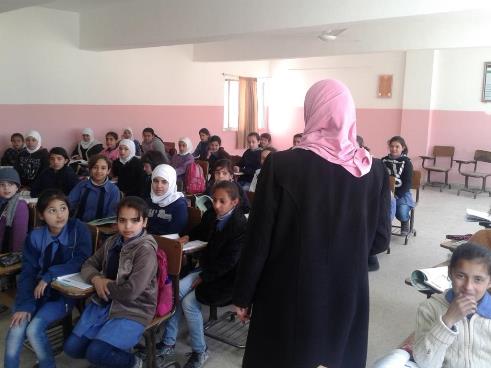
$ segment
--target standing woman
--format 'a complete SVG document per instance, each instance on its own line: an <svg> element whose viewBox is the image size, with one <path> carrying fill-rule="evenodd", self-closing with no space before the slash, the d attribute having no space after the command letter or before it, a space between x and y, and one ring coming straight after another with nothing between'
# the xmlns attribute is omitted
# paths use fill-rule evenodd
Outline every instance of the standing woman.
<svg viewBox="0 0 491 368"><path fill-rule="evenodd" d="M240 319L247 319L252 305L252 315L243 364L245 368L279 367L288 368L315 367L322 365L332 367L364 367L366 362L369 314L367 256L387 250L390 239L389 207L390 203L389 185L387 173L381 161L374 161L366 150L357 146L355 106L349 90L340 81L324 80L312 85L305 98L304 115L306 124L301 143L295 149L276 153L267 157L259 177L254 204L249 220L248 232L236 280L233 301Z"/></svg>

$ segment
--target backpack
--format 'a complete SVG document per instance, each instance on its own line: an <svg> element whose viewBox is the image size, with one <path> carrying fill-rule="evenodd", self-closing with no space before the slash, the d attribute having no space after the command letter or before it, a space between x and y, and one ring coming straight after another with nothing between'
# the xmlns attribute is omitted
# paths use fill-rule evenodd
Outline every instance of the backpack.
<svg viewBox="0 0 491 368"><path fill-rule="evenodd" d="M203 170L201 166L195 162L191 162L186 168L185 179L185 187L186 193L190 194L194 194L203 193L205 190L205 180Z"/></svg>
<svg viewBox="0 0 491 368"><path fill-rule="evenodd" d="M167 314L172 310L173 302L173 295L172 282L167 272L167 258L165 252L161 249L157 249L157 261L158 265L157 278L157 285L158 289L157 296L157 300L156 317L161 317Z"/></svg>

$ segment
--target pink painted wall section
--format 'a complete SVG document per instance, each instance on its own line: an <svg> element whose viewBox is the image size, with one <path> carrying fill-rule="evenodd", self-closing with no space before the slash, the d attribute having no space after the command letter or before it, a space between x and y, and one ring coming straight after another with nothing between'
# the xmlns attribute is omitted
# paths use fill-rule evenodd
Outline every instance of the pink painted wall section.
<svg viewBox="0 0 491 368"><path fill-rule="evenodd" d="M418 156L427 154L431 135L431 122L432 114L430 110L414 110L406 109L402 111L400 135L405 139L409 149L409 156L412 160L415 168L420 168L420 163L421 161Z"/></svg>
<svg viewBox="0 0 491 368"><path fill-rule="evenodd" d="M71 151L79 139L81 129L85 127L91 127L100 141L104 141L105 133L111 130L121 134L123 129L128 126L132 127L136 137L141 140L141 130L147 126L153 127L157 134L166 141L175 141L182 136L189 136L195 145L199 142L198 130L203 127L207 127L211 133L219 135L222 139L222 145L231 153L236 154L241 152L232 148L235 147L235 132L226 132L222 131L223 115L223 108L219 106L158 106L136 105L0 105L0 123L2 128L0 147L3 151L9 144L10 134L14 132L26 133L30 129L39 130L43 138L43 146L50 148L57 145L62 146Z"/></svg>

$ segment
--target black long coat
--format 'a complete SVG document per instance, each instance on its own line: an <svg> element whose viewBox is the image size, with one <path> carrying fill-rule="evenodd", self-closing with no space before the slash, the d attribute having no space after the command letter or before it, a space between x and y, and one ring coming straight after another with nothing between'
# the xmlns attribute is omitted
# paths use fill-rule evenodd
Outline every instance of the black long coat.
<svg viewBox="0 0 491 368"><path fill-rule="evenodd" d="M269 156L260 174L234 291L233 304L244 307L253 304L251 324L243 364L247 368L277 367L288 368L312 368L320 364L334 368L365 368L366 359L369 313L369 299L367 259L369 254L375 254L386 250L390 241L390 196L387 172L380 160L375 160L369 173L357 179L342 167L327 161L310 151L297 149L276 153Z"/></svg>

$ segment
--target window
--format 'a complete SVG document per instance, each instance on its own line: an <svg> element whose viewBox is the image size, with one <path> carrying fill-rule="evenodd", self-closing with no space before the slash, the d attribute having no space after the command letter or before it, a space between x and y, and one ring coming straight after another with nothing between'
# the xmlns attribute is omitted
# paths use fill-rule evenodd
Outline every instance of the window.
<svg viewBox="0 0 491 368"><path fill-rule="evenodd" d="M258 129L266 129L266 109L267 103L266 99L267 93L267 78L257 78L257 94L258 104L257 108L258 116Z"/></svg>
<svg viewBox="0 0 491 368"><path fill-rule="evenodd" d="M224 117L223 130L238 130L239 101L239 81L235 80L227 79L224 84Z"/></svg>

